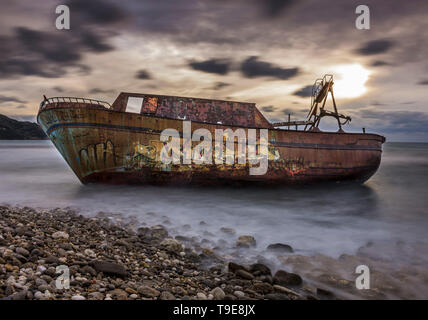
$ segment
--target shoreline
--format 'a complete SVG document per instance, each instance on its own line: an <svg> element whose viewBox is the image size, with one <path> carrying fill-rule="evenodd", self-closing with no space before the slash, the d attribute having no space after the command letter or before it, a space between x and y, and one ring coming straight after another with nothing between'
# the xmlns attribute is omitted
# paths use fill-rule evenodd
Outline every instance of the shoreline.
<svg viewBox="0 0 428 320"><path fill-rule="evenodd" d="M199 254L190 248L186 248L179 240L170 238L167 229L162 226L141 227L135 230L130 226L122 226L105 217L88 218L69 210L58 209L50 210L38 210L26 207L0 206L0 299L13 300L33 299L42 300L48 299L97 300L176 300L231 300L254 299L285 300L308 299L335 299L334 295L330 292L320 289L314 292L302 286L302 279L299 275L279 269L274 275L265 264L255 262L251 265L245 266L221 259L209 249L205 249ZM56 280L63 275L60 270L57 274L57 266L67 267L69 274L69 289L59 289Z"/></svg>

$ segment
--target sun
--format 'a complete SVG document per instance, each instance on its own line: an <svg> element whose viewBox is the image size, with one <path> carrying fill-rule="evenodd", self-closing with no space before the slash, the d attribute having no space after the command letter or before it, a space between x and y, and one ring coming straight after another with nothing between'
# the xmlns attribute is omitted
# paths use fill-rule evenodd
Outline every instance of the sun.
<svg viewBox="0 0 428 320"><path fill-rule="evenodd" d="M367 91L367 87L365 85L370 75L370 71L366 69L360 64L351 64L347 65L340 65L333 67L333 74L335 78L334 84L334 92L336 97L341 98L355 98L363 95Z"/></svg>

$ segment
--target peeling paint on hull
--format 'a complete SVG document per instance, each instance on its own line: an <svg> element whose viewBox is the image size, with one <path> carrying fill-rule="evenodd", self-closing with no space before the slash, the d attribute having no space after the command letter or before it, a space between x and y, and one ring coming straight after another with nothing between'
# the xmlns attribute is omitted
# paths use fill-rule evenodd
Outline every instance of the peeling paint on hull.
<svg viewBox="0 0 428 320"><path fill-rule="evenodd" d="M82 183L135 184L207 184L211 185L224 184L266 184L270 185L301 184L328 181L350 180L364 182L375 173L380 164L384 137L374 134L316 132L286 130L269 128L269 157L268 170L265 175L249 175L249 164L243 165L194 165L165 165L160 161L159 156L162 143L159 138L161 131L167 128L172 128L182 132L183 120L160 117L155 115L128 113L110 109L87 103L76 103L72 104L50 104L40 110L37 118L38 122ZM224 129L250 128L206 123L194 121L191 129L207 128L213 135L215 129Z"/></svg>

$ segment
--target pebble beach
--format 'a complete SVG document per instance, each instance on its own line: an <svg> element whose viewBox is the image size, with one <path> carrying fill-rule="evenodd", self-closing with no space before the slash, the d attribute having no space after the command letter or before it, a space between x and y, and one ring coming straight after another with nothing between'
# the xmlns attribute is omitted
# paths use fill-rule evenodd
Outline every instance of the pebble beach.
<svg viewBox="0 0 428 320"><path fill-rule="evenodd" d="M270 268L264 264L256 261L250 265L241 265L225 259L215 254L211 249L205 248L199 253L182 243L179 236L171 238L166 227L159 225L135 228L131 225L114 223L109 217L85 217L72 211L59 209L49 210L38 210L26 207L0 206L0 300L23 300L27 299L46 300L138 300L220 300L259 299L282 300L335 298L330 292L302 286L303 279L297 274L278 269L273 275ZM69 276L69 288L58 287L57 280L63 274L56 269L60 266L68 268ZM251 246L254 239L250 236L242 236L237 241L237 245L242 247ZM280 246L275 249L289 249Z"/></svg>

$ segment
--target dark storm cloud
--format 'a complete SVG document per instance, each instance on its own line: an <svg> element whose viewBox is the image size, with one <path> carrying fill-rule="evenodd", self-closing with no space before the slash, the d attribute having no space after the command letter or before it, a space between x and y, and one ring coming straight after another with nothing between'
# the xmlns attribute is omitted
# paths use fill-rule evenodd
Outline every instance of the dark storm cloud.
<svg viewBox="0 0 428 320"><path fill-rule="evenodd" d="M225 59L217 59L213 58L205 61L193 61L189 62L189 65L192 69L208 73L212 73L222 75L226 75L229 71L231 62Z"/></svg>
<svg viewBox="0 0 428 320"><path fill-rule="evenodd" d="M417 83L420 85L428 85L428 80L423 80Z"/></svg>
<svg viewBox="0 0 428 320"><path fill-rule="evenodd" d="M281 112L288 117L289 113L292 117L293 115L295 116L302 117L302 113L306 113L310 110L302 109L304 110L300 110L285 108L287 109L282 109Z"/></svg>
<svg viewBox="0 0 428 320"><path fill-rule="evenodd" d="M26 103L26 101L24 101L16 97L10 96L8 96L0 95L0 103L10 102L17 103Z"/></svg>
<svg viewBox="0 0 428 320"><path fill-rule="evenodd" d="M298 1L294 0L269 0L261 1L257 0L257 1L265 6L266 13L270 16L275 17L280 15L286 8L290 7L296 3Z"/></svg>
<svg viewBox="0 0 428 320"><path fill-rule="evenodd" d="M106 25L113 24L124 20L128 16L122 8L123 7L117 5L112 2L103 0L72 0L65 4L68 5L70 9L71 15L71 22L74 28L74 21L77 27L83 23L87 24ZM122 6L127 6L124 2Z"/></svg>
<svg viewBox="0 0 428 320"><path fill-rule="evenodd" d="M64 92L65 91L64 88L57 86L56 86L51 89L57 92Z"/></svg>
<svg viewBox="0 0 428 320"><path fill-rule="evenodd" d="M94 88L89 91L90 94L99 94L110 93L114 90L108 89L102 89L98 88Z"/></svg>
<svg viewBox="0 0 428 320"><path fill-rule="evenodd" d="M248 78L263 77L268 76L266 77L271 77L279 79L284 80L290 79L298 74L299 70L298 68L283 68L272 64L268 62L260 61L257 56L251 56L244 61L241 66L241 70L244 76Z"/></svg>
<svg viewBox="0 0 428 320"><path fill-rule="evenodd" d="M367 42L362 46L358 49L356 51L358 54L363 55L372 55L384 53L390 50L394 46L394 42L393 42L389 40L382 39L378 39L380 40L374 40Z"/></svg>
<svg viewBox="0 0 428 320"><path fill-rule="evenodd" d="M385 61L379 60L375 61L370 65L374 67L389 66L392 64L390 63Z"/></svg>
<svg viewBox="0 0 428 320"><path fill-rule="evenodd" d="M136 74L136 76L134 76L138 79L145 80L151 79L152 78L150 74L147 70L139 70Z"/></svg>
<svg viewBox="0 0 428 320"><path fill-rule="evenodd" d="M277 110L277 108L271 105L269 106L264 106L260 108L263 112L270 113L275 112L273 111Z"/></svg>
<svg viewBox="0 0 428 320"><path fill-rule="evenodd" d="M81 44L86 47L90 49L93 52L97 53L101 53L113 50L115 48L109 44L105 42L105 39L94 33L88 32L86 32L81 35Z"/></svg>
<svg viewBox="0 0 428 320"><path fill-rule="evenodd" d="M230 83L220 82L216 82L212 88L212 90L222 90L220 89L227 87L232 85Z"/></svg>
<svg viewBox="0 0 428 320"><path fill-rule="evenodd" d="M301 97L311 97L312 95L312 90L313 86L312 85L308 85L294 92L293 95Z"/></svg>
<svg viewBox="0 0 428 320"><path fill-rule="evenodd" d="M67 41L61 41L58 43L47 33L29 29L24 27L18 27L16 30L16 36L22 46L26 47L30 53L39 55L47 61L57 63L72 63L80 60L81 56L80 52L71 48L71 46L67 44Z"/></svg>
<svg viewBox="0 0 428 320"><path fill-rule="evenodd" d="M62 33L41 31L23 27L18 27L13 30L13 35L0 37L0 41L4 49L0 51L0 76L6 78L20 76L61 77L67 73L68 68L75 68L84 74L88 74L91 70L90 66L85 65L81 63L84 53L90 52L95 53L99 53L113 50L113 47L107 44L103 36L88 30L84 33L70 31L65 38Z"/></svg>

